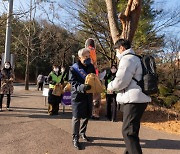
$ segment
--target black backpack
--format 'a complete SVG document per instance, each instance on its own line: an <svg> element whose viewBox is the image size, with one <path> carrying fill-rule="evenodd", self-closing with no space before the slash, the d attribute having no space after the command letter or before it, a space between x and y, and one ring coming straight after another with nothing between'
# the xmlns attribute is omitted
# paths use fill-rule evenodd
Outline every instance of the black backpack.
<svg viewBox="0 0 180 154"><path fill-rule="evenodd" d="M128 54L134 55L140 58L141 63L142 67L142 79L139 81L137 80L133 77L132 79L136 81L139 86L141 87L143 92L148 95L154 94L158 93L158 76L156 72L156 66L154 57L150 55L146 55L140 56L135 54L129 53L125 55L129 55Z"/></svg>

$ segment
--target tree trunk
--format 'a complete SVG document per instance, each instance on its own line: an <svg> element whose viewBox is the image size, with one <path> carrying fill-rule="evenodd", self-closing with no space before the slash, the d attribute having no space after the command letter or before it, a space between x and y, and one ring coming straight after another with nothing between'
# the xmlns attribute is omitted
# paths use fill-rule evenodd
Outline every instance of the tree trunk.
<svg viewBox="0 0 180 154"><path fill-rule="evenodd" d="M142 0L128 0L128 3L125 11L124 12L119 14L119 16L118 16L121 22L122 26L122 32L120 38L128 39L131 43L132 42L135 32L137 28L140 15L141 10ZM106 3L108 15L109 24L112 37L114 44L119 38L119 34L118 27L116 19L116 4L114 0L106 0Z"/></svg>
<svg viewBox="0 0 180 154"><path fill-rule="evenodd" d="M25 90L29 90L29 49L30 51L29 47L27 50L27 54L26 57L27 55L26 60L26 65L25 78Z"/></svg>
<svg viewBox="0 0 180 154"><path fill-rule="evenodd" d="M30 0L30 14L29 29L28 40L27 45L28 43L26 58L26 65L25 80L25 90L29 90L29 71L30 59L29 55L30 57L29 53L30 55L31 45L31 25L32 11L32 0Z"/></svg>
<svg viewBox="0 0 180 154"><path fill-rule="evenodd" d="M120 37L120 31L118 27L118 23L117 20L118 20L116 12L117 12L116 10L116 6L117 2L116 4L115 0L106 0L107 11L108 15L109 26L111 35L111 36L114 44Z"/></svg>
<svg viewBox="0 0 180 154"><path fill-rule="evenodd" d="M120 14L119 17L120 20L122 24L122 29L121 38L127 39L131 42L132 42L135 32L137 28L140 15L141 10L142 0L129 0L125 12Z"/></svg>

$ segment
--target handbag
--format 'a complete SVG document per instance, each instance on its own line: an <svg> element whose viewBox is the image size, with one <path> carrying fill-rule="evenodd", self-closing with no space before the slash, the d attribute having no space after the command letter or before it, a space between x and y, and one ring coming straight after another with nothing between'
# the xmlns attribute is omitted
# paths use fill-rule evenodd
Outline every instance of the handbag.
<svg viewBox="0 0 180 154"><path fill-rule="evenodd" d="M63 88L61 84L56 84L54 88L53 89L52 94L56 96L61 96L61 95L63 92Z"/></svg>

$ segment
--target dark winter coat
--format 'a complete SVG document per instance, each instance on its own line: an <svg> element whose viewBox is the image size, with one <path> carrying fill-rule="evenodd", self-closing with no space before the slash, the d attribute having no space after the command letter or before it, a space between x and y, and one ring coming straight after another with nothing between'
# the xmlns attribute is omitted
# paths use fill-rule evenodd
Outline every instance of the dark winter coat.
<svg viewBox="0 0 180 154"><path fill-rule="evenodd" d="M114 80L116 73L113 73L110 71L111 72L107 73L104 79L105 81L105 86L107 90L107 86L109 82L110 83L113 79Z"/></svg>
<svg viewBox="0 0 180 154"><path fill-rule="evenodd" d="M80 76L71 66L69 76L69 81L71 84L71 95L72 111L73 117L78 118L90 118L92 114L92 105L93 95L91 94L87 94L84 90L84 84L85 80L82 78ZM77 63L80 69L83 69L87 74L91 73L95 73L95 70L93 65L92 64L85 66L79 61Z"/></svg>
<svg viewBox="0 0 180 154"><path fill-rule="evenodd" d="M3 70L1 72L1 81L0 94L12 94L14 89L13 84L14 77L14 73L12 69L7 69L3 68Z"/></svg>

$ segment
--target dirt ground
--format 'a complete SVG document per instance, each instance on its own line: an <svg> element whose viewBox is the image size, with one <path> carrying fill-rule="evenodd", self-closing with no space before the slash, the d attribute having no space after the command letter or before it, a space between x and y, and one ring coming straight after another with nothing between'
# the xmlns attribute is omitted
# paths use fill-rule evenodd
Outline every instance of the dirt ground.
<svg viewBox="0 0 180 154"><path fill-rule="evenodd" d="M169 133L177 134L180 135L180 120L177 113L168 109L167 109L150 104L149 104L143 116L142 121L142 125L148 127L158 130L163 131ZM106 102L105 99L103 101L102 99L101 114L105 115ZM119 110L117 116L118 121L122 121L122 114Z"/></svg>
<svg viewBox="0 0 180 154"><path fill-rule="evenodd" d="M180 135L180 121L178 113L175 112L171 110L160 107L159 107L152 105L148 105L148 106L142 120L143 122L142 124L145 126L150 127L154 129L155 129L167 132L169 133L178 134Z"/></svg>

